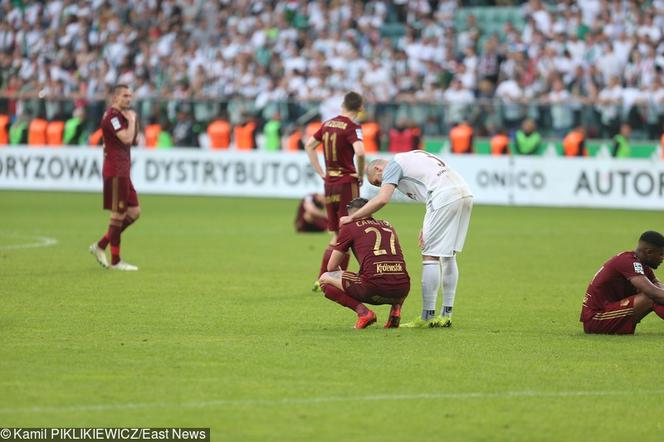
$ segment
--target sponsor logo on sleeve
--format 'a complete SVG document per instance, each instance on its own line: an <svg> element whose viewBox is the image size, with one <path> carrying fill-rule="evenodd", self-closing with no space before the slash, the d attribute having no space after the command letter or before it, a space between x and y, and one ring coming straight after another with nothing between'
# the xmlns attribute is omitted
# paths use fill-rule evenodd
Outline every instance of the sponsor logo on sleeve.
<svg viewBox="0 0 664 442"><path fill-rule="evenodd" d="M644 272L642 264L637 262L635 262L633 263L634 271L639 274L644 274Z"/></svg>
<svg viewBox="0 0 664 442"><path fill-rule="evenodd" d="M121 127L121 123L120 123L118 118L117 117L114 117L111 119L111 123L113 127L116 131L120 129Z"/></svg>
<svg viewBox="0 0 664 442"><path fill-rule="evenodd" d="M356 129L356 133L357 137L359 140L363 140L363 134L361 129Z"/></svg>

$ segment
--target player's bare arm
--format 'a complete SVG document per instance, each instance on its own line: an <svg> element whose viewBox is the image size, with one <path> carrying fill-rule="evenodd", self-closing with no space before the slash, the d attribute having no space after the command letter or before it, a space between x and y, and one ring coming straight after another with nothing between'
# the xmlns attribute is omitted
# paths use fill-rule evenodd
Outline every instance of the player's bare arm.
<svg viewBox="0 0 664 442"><path fill-rule="evenodd" d="M126 110L122 112L125 117L128 121L128 127L116 132L117 135L121 142L127 145L131 145L133 142L136 134L137 124L136 119L136 115L135 111L131 110Z"/></svg>
<svg viewBox="0 0 664 442"><path fill-rule="evenodd" d="M312 166L317 174L323 179L325 178L325 174L319 161L318 156L316 152L316 149L320 143L319 141L312 137L307 141L305 146L305 150Z"/></svg>
<svg viewBox="0 0 664 442"><path fill-rule="evenodd" d="M365 167L365 152L364 145L362 141L356 141L353 143L353 147L357 160L358 182L362 186Z"/></svg>
<svg viewBox="0 0 664 442"><path fill-rule="evenodd" d="M371 199L368 203L351 215L345 216L340 219L340 224L342 225L347 224L356 220L368 217L379 210L383 207L388 204L393 194L396 187L395 185L386 183L380 187L378 194Z"/></svg>
<svg viewBox="0 0 664 442"><path fill-rule="evenodd" d="M336 250L334 250L328 262L328 269L327 267L328 272L331 272L335 271L340 270L340 265L342 262L344 258L344 254L340 251Z"/></svg>
<svg viewBox="0 0 664 442"><path fill-rule="evenodd" d="M644 294L650 298L650 299L658 304L664 305L664 289L654 284L645 276L640 275L630 278L630 283L640 292Z"/></svg>

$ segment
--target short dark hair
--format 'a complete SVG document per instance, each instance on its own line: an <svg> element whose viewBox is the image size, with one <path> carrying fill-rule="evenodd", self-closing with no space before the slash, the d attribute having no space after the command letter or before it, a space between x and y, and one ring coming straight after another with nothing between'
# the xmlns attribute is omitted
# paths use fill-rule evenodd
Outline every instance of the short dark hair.
<svg viewBox="0 0 664 442"><path fill-rule="evenodd" d="M656 247L664 247L664 236L656 231L646 231L640 236L639 241L643 242Z"/></svg>
<svg viewBox="0 0 664 442"><path fill-rule="evenodd" d="M122 89L129 89L129 86L126 84L117 84L112 87L111 92L112 96L114 96Z"/></svg>
<svg viewBox="0 0 664 442"><path fill-rule="evenodd" d="M369 202L366 198L359 197L352 200L351 201L347 206L347 210L354 209L359 209L361 208Z"/></svg>
<svg viewBox="0 0 664 442"><path fill-rule="evenodd" d="M347 93L344 97L343 103L343 107L347 110L353 112L358 112L362 108L363 102L363 97L356 92L351 91Z"/></svg>

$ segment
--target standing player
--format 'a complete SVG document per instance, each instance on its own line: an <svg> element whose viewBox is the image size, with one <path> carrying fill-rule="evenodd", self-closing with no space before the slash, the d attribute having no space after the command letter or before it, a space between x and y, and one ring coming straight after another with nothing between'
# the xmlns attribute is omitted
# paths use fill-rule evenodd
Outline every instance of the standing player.
<svg viewBox="0 0 664 442"><path fill-rule="evenodd" d="M327 298L353 310L357 313L358 319L355 328L362 329L376 322L376 315L363 304L363 302L375 305L391 304L390 317L384 327L395 328L399 327L401 307L410 290L410 280L396 232L388 222L367 217L341 227L337 241L328 264L328 271L320 277L320 283ZM339 266L351 248L360 265L360 274L339 270ZM368 200L356 197L347 207L348 214L352 214L367 204Z"/></svg>
<svg viewBox="0 0 664 442"><path fill-rule="evenodd" d="M109 243L111 247L111 269L127 271L135 271L139 268L120 260L120 238L123 231L138 219L140 215L140 208L137 195L130 178L131 159L130 150L131 145L135 143L138 129L136 114L131 108L132 93L128 86L120 84L112 88L111 106L105 113L101 122L104 144L103 185L103 208L111 211L109 230L98 242L92 244L89 249L103 267L110 268L104 251Z"/></svg>
<svg viewBox="0 0 664 442"><path fill-rule="evenodd" d="M464 179L437 157L423 150L416 150L409 152L396 154L390 162L381 159L372 161L368 168L368 179L371 184L380 187L379 193L362 208L353 214L341 219L341 225L369 216L379 210L389 202L395 188L412 199L425 202L426 210L420 238L423 259L422 282L422 296L423 304L421 318L412 323L402 326L421 327L451 327L451 319L458 278L458 269L455 255L462 250L468 228L472 207L472 195L468 186ZM442 279L443 302L440 317L436 317L435 310Z"/></svg>
<svg viewBox="0 0 664 442"><path fill-rule="evenodd" d="M659 232L647 231L641 235L636 250L623 252L608 260L595 275L589 285L584 297L580 320L583 324L585 333L610 334L633 334L639 321L652 311L664 319L664 287L651 270L657 268L664 258L664 238Z"/></svg>
<svg viewBox="0 0 664 442"><path fill-rule="evenodd" d="M365 157L361 127L356 123L359 113L363 107L363 97L355 92L348 92L344 97L341 109L341 114L323 123L321 127L305 145L306 152L315 171L325 181L325 191L326 207L328 215L328 230L333 233L331 240L324 253L319 272L319 276L327 270L328 264L336 239L339 228L339 219L348 213L346 208L350 201L359 196L359 187L363 180L363 176ZM325 173L321 166L315 149L322 142L326 167ZM341 264L342 269L347 268L349 255ZM353 160L357 154L357 169ZM315 283L314 290L318 289L318 282Z"/></svg>

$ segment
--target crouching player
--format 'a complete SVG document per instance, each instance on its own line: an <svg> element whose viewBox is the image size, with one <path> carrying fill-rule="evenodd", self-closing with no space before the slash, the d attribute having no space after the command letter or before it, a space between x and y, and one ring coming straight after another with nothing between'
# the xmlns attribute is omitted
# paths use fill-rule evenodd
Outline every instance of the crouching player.
<svg viewBox="0 0 664 442"><path fill-rule="evenodd" d="M623 252L608 260L595 275L589 285L585 295L580 319L586 333L611 334L633 334L637 325L643 317L653 311L664 319L664 286L656 277L653 272L664 260L664 238L659 232L647 231L641 235L636 250Z"/></svg>
<svg viewBox="0 0 664 442"><path fill-rule="evenodd" d="M337 241L328 264L328 271L321 276L319 281L327 298L355 311L359 317L354 328L363 329L376 322L376 315L363 304L381 305L386 304L391 305L390 315L384 327L396 329L399 325L402 305L409 292L410 280L395 229L388 222L367 217L347 224L341 227ZM360 265L360 272L356 273L339 270L340 265L349 249L353 250L354 254ZM369 200L362 198L355 198L347 206L348 213L352 214L366 204Z"/></svg>

